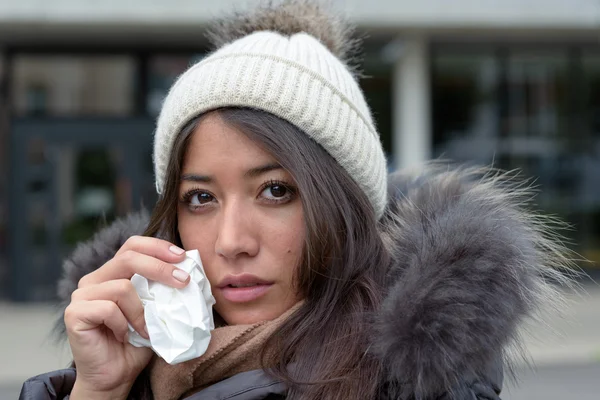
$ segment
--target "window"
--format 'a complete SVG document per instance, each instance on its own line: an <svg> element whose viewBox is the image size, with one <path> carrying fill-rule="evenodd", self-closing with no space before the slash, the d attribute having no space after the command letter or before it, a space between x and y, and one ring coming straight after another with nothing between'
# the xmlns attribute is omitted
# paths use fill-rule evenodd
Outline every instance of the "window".
<svg viewBox="0 0 600 400"><path fill-rule="evenodd" d="M8 211L8 192L7 188L8 182L8 173L1 173L0 176L0 283L0 297L4 290L2 283L6 283L8 280L7 273L8 275L8 223L7 219ZM5 59L0 51L0 171L8 171L7 153L8 141L8 130L6 122L7 115L6 114L5 99L2 97L6 83L5 70L6 72Z"/></svg>
<svg viewBox="0 0 600 400"><path fill-rule="evenodd" d="M581 172L583 176L579 203L577 209L582 213L579 217L580 222L578 227L581 232L580 238L582 246L582 254L600 266L600 52L594 53L590 52L582 56L583 76L581 96L582 103L582 128L584 135L581 147Z"/></svg>
<svg viewBox="0 0 600 400"><path fill-rule="evenodd" d="M554 138L566 134L567 130L568 96L567 70L568 62L566 51L539 53L528 51L518 51L510 54L506 74L508 112L505 116L506 130L505 135L513 137L527 137Z"/></svg>
<svg viewBox="0 0 600 400"><path fill-rule="evenodd" d="M41 115L54 116L128 116L134 112L135 64L133 58L125 56L23 55L17 55L13 61L12 108L14 116L37 116Z"/></svg>
<svg viewBox="0 0 600 400"><path fill-rule="evenodd" d="M462 162L488 163L494 158L499 125L499 106L497 92L499 81L499 64L493 53L488 52L440 53L434 56L432 70L432 101L434 149L434 157L447 158Z"/></svg>
<svg viewBox="0 0 600 400"><path fill-rule="evenodd" d="M600 53L582 53L578 48L555 48L545 49L502 46L481 50L466 45L462 47L440 47L434 51L432 59L432 91L434 156L453 160L481 165L492 165L507 170L519 169L525 178L533 178L538 191L537 205L549 213L558 215L575 227L568 235L576 250L600 265Z"/></svg>
<svg viewBox="0 0 600 400"><path fill-rule="evenodd" d="M156 55L149 60L148 72L148 93L146 101L146 110L149 115L154 116L158 116L164 99L167 94L169 89L179 75L186 71L189 67L203 58L204 54L198 54L194 55Z"/></svg>
<svg viewBox="0 0 600 400"><path fill-rule="evenodd" d="M384 44L376 40L368 41L367 39L364 44L365 45L363 63L359 67L364 78L359 81L360 86L363 91L368 105L371 111L374 122L379 134L382 145L387 156L390 167L394 166L394 161L392 158L392 126L393 84L393 65L381 58L381 49Z"/></svg>

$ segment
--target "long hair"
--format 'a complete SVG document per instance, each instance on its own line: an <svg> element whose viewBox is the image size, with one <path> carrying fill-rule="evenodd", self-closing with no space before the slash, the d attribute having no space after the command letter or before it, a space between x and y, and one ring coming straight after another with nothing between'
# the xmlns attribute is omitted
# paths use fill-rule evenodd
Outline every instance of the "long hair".
<svg viewBox="0 0 600 400"><path fill-rule="evenodd" d="M380 364L369 351L368 338L371 333L371 318L381 302L385 269L388 263L388 256L378 231L376 218L367 197L349 175L323 148L292 124L267 112L244 108L222 108L211 112L217 112L224 122L244 133L247 137L274 157L280 165L290 173L297 184L303 208L306 235L302 257L295 276L296 288L304 298L304 303L269 339L261 355L263 366L271 373L285 381L289 387L287 398L296 400L339 399L371 399L376 397L382 371ZM202 116L188 123L176 138L172 151L163 195L157 203L145 234L149 236L159 236L181 246L177 225L177 196L182 164L190 138ZM273 366L272 354L277 355Z"/></svg>

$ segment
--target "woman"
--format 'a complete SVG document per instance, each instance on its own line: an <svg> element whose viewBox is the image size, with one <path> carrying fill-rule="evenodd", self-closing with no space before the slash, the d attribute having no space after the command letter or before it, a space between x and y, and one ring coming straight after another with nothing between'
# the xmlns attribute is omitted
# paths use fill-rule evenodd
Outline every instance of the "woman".
<svg viewBox="0 0 600 400"><path fill-rule="evenodd" d="M564 279L552 268L564 264L561 248L548 238L540 221L521 209L527 193L501 176L470 169L447 170L431 164L417 173L399 172L387 178L385 159L371 115L346 57L352 45L347 29L318 6L306 1L290 1L224 20L210 34L218 49L182 75L169 91L157 123L154 156L158 202L149 220L145 214L133 215L112 225L78 248L66 265L60 292L67 303L63 321L76 367L32 378L23 387L21 399L210 399L499 399L508 349L517 343L517 325L553 294L545 278ZM190 278L175 266L189 249L198 249L214 294L216 326L206 355L171 367L146 348L135 348L127 343L127 323L146 338L143 308L129 280L135 273L180 289Z"/></svg>

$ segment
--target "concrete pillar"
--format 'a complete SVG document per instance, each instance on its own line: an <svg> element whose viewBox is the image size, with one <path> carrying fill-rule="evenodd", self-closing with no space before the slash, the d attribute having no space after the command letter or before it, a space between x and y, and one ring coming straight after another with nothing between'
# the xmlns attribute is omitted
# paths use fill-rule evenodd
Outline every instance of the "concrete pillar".
<svg viewBox="0 0 600 400"><path fill-rule="evenodd" d="M413 37L399 40L398 52L393 74L393 145L395 168L406 168L416 166L430 159L432 154L431 110L429 68L428 45L426 37Z"/></svg>

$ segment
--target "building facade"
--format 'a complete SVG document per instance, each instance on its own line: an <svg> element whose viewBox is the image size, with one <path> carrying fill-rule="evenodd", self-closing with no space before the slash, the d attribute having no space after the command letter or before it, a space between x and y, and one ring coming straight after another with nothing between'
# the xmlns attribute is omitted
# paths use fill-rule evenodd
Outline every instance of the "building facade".
<svg viewBox="0 0 600 400"><path fill-rule="evenodd" d="M0 0L0 228L0 297L18 301L43 301L53 299L61 261L79 239L88 237L102 222L155 202L151 159L152 131L161 102L174 79L209 50L203 36L208 20L226 10L250 7L257 1L225 0L100 1L84 0ZM567 234L575 250L595 262L600 262L600 1L594 0L423 0L419 2L400 0L336 0L332 2L358 26L358 35L364 37L363 69L365 76L361 83L375 116L391 168L413 167L428 159L439 158L506 169L521 169L523 177L536 179L538 207L570 222L575 228Z"/></svg>

